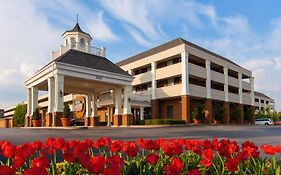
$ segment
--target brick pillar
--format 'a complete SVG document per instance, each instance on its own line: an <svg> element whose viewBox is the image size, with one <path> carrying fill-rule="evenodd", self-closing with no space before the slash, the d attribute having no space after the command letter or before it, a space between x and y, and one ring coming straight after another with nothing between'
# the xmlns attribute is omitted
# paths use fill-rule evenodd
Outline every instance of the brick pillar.
<svg viewBox="0 0 281 175"><path fill-rule="evenodd" d="M187 122L185 123L190 123L190 100L188 95L182 95L181 98L181 113L182 117L181 118Z"/></svg>
<svg viewBox="0 0 281 175"><path fill-rule="evenodd" d="M229 102L225 101L224 103L223 101L224 115L224 124L230 124L230 113L229 106Z"/></svg>
<svg viewBox="0 0 281 175"><path fill-rule="evenodd" d="M238 109L239 107L240 111L239 124L244 124L244 113L243 104L238 104Z"/></svg>
<svg viewBox="0 0 281 175"><path fill-rule="evenodd" d="M61 120L60 119L62 116L62 112L54 112L54 115L55 121L53 125L54 126L62 126Z"/></svg>
<svg viewBox="0 0 281 175"><path fill-rule="evenodd" d="M93 117L94 116L90 117L89 118L88 120L91 120L87 122L89 123L88 124L92 127L99 126L99 116Z"/></svg>
<svg viewBox="0 0 281 175"><path fill-rule="evenodd" d="M205 102L205 116L207 119L207 123L212 124L213 116L212 99L211 101L211 99L206 99Z"/></svg>
<svg viewBox="0 0 281 175"><path fill-rule="evenodd" d="M46 113L46 119L45 123L46 125L44 126L49 127L50 127L52 123L52 113Z"/></svg>
<svg viewBox="0 0 281 175"><path fill-rule="evenodd" d="M159 112L158 105L158 101L156 98L155 100L151 100L151 105L152 115L152 119L156 119L159 118Z"/></svg>
<svg viewBox="0 0 281 175"><path fill-rule="evenodd" d="M89 126L90 120L89 118L91 117L84 117L84 126L87 127Z"/></svg>
<svg viewBox="0 0 281 175"><path fill-rule="evenodd" d="M122 115L120 115L114 114L113 117L113 124L114 126L118 126L122 125Z"/></svg>
<svg viewBox="0 0 281 175"><path fill-rule="evenodd" d="M128 126L133 124L133 115L131 114L122 114L122 126Z"/></svg>
<svg viewBox="0 0 281 175"><path fill-rule="evenodd" d="M251 106L251 124L255 124L255 106Z"/></svg>

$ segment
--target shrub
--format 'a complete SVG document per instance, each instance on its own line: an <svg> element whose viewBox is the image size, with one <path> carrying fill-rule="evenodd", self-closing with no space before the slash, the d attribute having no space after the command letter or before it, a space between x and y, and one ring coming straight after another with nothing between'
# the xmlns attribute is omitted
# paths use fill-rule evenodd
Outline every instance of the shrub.
<svg viewBox="0 0 281 175"><path fill-rule="evenodd" d="M183 124L187 123L183 120L166 119L165 119L146 119L148 120L144 120L143 123L145 125L164 125L179 124Z"/></svg>
<svg viewBox="0 0 281 175"><path fill-rule="evenodd" d="M24 124L25 117L27 110L27 105L25 104L18 104L15 109L14 111L14 115L13 118L15 126L23 126Z"/></svg>
<svg viewBox="0 0 281 175"><path fill-rule="evenodd" d="M41 116L39 112L39 108L36 108L34 112L33 111L32 119L35 120L40 120L41 118Z"/></svg>
<svg viewBox="0 0 281 175"><path fill-rule="evenodd" d="M69 118L71 113L71 111L68 104L66 102L64 105L63 114L64 119L65 118Z"/></svg>

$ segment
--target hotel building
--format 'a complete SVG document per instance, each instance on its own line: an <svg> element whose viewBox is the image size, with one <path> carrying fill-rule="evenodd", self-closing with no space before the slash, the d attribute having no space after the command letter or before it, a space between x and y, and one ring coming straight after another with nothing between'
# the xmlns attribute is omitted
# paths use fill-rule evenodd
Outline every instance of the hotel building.
<svg viewBox="0 0 281 175"><path fill-rule="evenodd" d="M95 48L90 45L92 38L88 33L83 32L78 24L72 30L63 33L64 43L57 52L52 52L52 61L36 73L25 82L27 89L27 101L28 109L26 121L26 126L31 126L30 117L35 108L39 106L43 109L43 126L58 126L64 102L69 103L75 117L84 120L86 126L94 126L96 121L105 122L109 125L129 125L146 118L161 119L173 119L184 120L187 124L192 122L192 116L200 104L204 106L205 122L212 123L214 119L226 124L233 122L243 124L245 120L254 123L254 109L261 109L269 107L274 111L274 100L261 93L254 92L254 78L251 71L244 68L224 57L203 48L181 38L176 39L126 59L114 64L105 58L105 48ZM12 116L14 107L4 111L6 116ZM223 115L220 119L216 119L218 109L223 109ZM45 95L38 97L38 90L47 91ZM251 117L244 118L244 114L251 112Z"/></svg>

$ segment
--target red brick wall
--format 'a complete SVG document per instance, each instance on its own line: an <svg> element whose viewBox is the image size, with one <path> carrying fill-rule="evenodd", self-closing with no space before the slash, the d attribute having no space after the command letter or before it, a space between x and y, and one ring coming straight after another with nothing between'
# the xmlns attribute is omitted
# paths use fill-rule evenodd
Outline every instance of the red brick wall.
<svg viewBox="0 0 281 175"><path fill-rule="evenodd" d="M173 119L177 119L181 120L182 119L181 114L181 99L179 98L173 98L171 99L159 100L158 109L159 107L159 116L158 118L164 119L168 118L167 113L167 107L170 105L174 106L173 107Z"/></svg>

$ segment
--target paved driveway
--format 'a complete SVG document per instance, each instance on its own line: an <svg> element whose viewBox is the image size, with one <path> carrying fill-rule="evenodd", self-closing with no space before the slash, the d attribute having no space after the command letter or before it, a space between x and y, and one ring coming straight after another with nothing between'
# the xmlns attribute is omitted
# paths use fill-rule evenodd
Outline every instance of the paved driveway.
<svg viewBox="0 0 281 175"><path fill-rule="evenodd" d="M180 138L178 137L186 138L207 139L211 139L212 137L223 138L227 138L234 139L241 143L244 141L249 140L253 141L259 145L266 143L271 144L281 144L281 126L257 126L253 125L243 126L236 126L232 125L228 126L190 126L184 125L186 126L153 127L148 127L144 128L136 127L120 127L116 128L116 127L109 128L105 127L84 129L75 130L53 129L30 129L14 128L0 129L0 140L8 140L15 144L20 144L28 141L43 140L49 137L62 137L66 139L83 139L88 138L95 139L101 137L109 137L113 139L134 140L139 137L146 138L153 138L153 139L162 137L165 138Z"/></svg>

